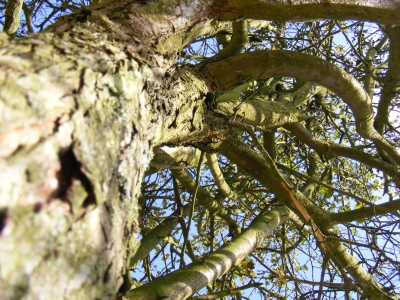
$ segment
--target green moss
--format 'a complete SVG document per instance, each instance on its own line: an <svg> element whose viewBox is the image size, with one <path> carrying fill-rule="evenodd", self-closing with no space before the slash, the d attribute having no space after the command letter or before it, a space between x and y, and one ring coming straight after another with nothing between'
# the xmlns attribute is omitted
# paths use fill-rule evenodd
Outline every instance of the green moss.
<svg viewBox="0 0 400 300"><path fill-rule="evenodd" d="M162 15L175 13L174 12L175 1L171 0L159 0L161 1L150 2L149 0L149 3L143 7L141 12L144 14L157 15Z"/></svg>
<svg viewBox="0 0 400 300"><path fill-rule="evenodd" d="M88 195L85 188L84 187L80 181L76 180L74 180L73 184L73 188L72 190L69 194L69 200L72 206L72 211L75 216L79 214L82 207L83 202L84 202Z"/></svg>
<svg viewBox="0 0 400 300"><path fill-rule="evenodd" d="M164 40L161 42L157 44L157 51L161 53L165 53L178 52L178 50L182 49L183 45L182 44L182 40L181 36L175 34L171 34L171 35L166 36Z"/></svg>

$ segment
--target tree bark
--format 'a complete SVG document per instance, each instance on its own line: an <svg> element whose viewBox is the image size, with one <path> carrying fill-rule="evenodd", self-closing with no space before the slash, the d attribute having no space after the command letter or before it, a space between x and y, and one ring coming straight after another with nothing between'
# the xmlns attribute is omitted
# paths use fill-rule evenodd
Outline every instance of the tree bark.
<svg viewBox="0 0 400 300"><path fill-rule="evenodd" d="M210 133L204 129L204 96L210 91L215 78L205 81L197 69L178 69L176 62L180 50L196 37L215 31L214 20L224 21L242 18L259 18L279 21L316 18L367 19L388 24L396 24L400 18L400 4L396 1L363 1L362 7L349 0L333 1L327 4L320 1L291 1L249 1L229 0L221 7L219 1L204 0L190 1L126 1L95 1L94 5L62 18L44 32L24 39L12 40L5 34L0 34L0 183L0 287L3 299L114 299L123 281L136 242L138 203L141 181L151 159L153 146L168 143L179 145ZM220 87L241 83L243 76L234 69L231 73L236 78L224 77Z"/></svg>
<svg viewBox="0 0 400 300"><path fill-rule="evenodd" d="M158 129L153 126L152 111L156 108L148 105L145 86L147 80L144 73L153 73L149 67L143 66L123 52L120 46L107 41L106 45L113 48L112 55L87 42L82 48L76 40L91 40L93 32L86 31L69 38L50 35L41 35L21 43L9 41L2 36L2 46L9 49L2 57L2 73L7 75L3 77L1 94L2 112L0 145L1 153L1 190L2 224L0 257L1 271L1 290L5 299L26 298L30 299L71 298L83 299L114 298L121 284L131 244L136 243L137 215L136 199L139 195L142 176L151 158L150 143Z"/></svg>
<svg viewBox="0 0 400 300"><path fill-rule="evenodd" d="M0 206L1 210L0 285L3 299L113 299L121 286L136 240L138 206L137 202L142 178L152 157L151 146L166 137L165 128L170 127L168 135L201 131L202 98L205 88L201 80L175 68L176 54L163 58L164 51L179 51L180 44L164 45L161 50L152 45L132 42L125 32L131 30L121 20L142 23L142 32L157 24L156 36L171 30L171 24L155 17L143 16L144 7L133 1L127 1L116 4L106 4L81 10L72 16L60 18L58 23L44 33L18 40L11 40L4 34L0 35L1 48L0 67L0 161L1 175ZM188 6L171 3L173 7L184 11L175 29L187 33L187 27L194 24L199 16L199 2ZM183 118L192 117L186 122L176 122L175 118ZM143 32L135 40L148 38ZM119 15L120 9L126 9L124 17Z"/></svg>

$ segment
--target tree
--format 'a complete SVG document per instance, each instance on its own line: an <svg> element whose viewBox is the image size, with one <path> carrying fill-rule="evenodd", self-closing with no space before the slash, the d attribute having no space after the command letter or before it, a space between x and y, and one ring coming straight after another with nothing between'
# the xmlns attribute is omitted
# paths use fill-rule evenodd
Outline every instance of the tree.
<svg viewBox="0 0 400 300"><path fill-rule="evenodd" d="M400 185L398 122L388 118L399 109L400 49L399 29L400 7L399 1L261 1L257 0L127 1L95 1L87 7L71 1L53 5L53 12L39 22L40 30L58 13L70 12L39 33L16 37L1 34L0 205L0 288L5 299L107 299L119 296L134 299L184 299L207 286L208 299L228 296L240 298L241 290L253 287L266 298L344 298L395 299L399 293L399 266L396 251ZM38 17L39 3L8 0L4 29L12 36L18 28L20 10L24 8L28 27L16 33L23 35L34 30L30 20ZM154 248L155 257L162 256L165 263L160 278L154 279L149 253ZM145 278L132 280L129 273L144 258ZM337 33L346 40L348 47L337 45ZM173 214L159 225L161 211ZM308 263L296 258L301 252L307 255ZM143 236L141 243L136 240L139 227ZM388 196L377 205L382 192ZM310 273L317 278L303 278ZM306 272L309 265L316 269Z"/></svg>

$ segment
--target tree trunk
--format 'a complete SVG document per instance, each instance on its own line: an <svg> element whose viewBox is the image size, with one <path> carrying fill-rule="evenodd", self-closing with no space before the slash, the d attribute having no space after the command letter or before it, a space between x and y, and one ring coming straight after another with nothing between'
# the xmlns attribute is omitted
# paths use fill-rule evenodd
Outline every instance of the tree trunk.
<svg viewBox="0 0 400 300"><path fill-rule="evenodd" d="M0 182L0 230L0 287L3 299L110 299L115 297L122 283L136 240L138 206L137 202L142 178L152 156L151 148L156 142L168 138L165 130L169 127L168 136L178 136L176 132L191 134L202 126L197 114L202 114L202 95L206 88L201 81L173 66L180 44L162 44L164 49L157 49L156 45L133 43L123 31L133 30L122 26L121 19L127 20L129 12L131 22L140 22L142 34L136 40L147 39L146 30L155 30L154 36L171 29L170 24L156 17L143 16L142 7L133 0L122 3L83 9L72 16L62 18L45 33L18 40L10 40L5 34L1 34L0 113ZM193 4L184 16L187 22L174 27L184 32L200 15L197 6ZM174 119L189 117L188 122L181 122ZM122 8L126 10L125 16L118 15ZM175 7L186 11L185 5ZM162 57L166 52L170 53L169 57Z"/></svg>
<svg viewBox="0 0 400 300"><path fill-rule="evenodd" d="M394 1L385 1L381 6L374 1L363 1L365 7L360 9L349 0L326 5L320 1L302 1L310 6L278 4L274 1L205 1L142 1L126 0L122 1L96 1L93 6L61 18L44 33L33 35L25 39L11 39L5 34L0 34L0 183L0 288L3 299L114 299L123 281L136 242L138 203L141 181L152 157L152 147L166 142L179 145L197 138L211 135L203 123L205 95L214 88L212 79L207 82L201 78L203 71L177 68L178 51L198 36L216 31L215 19L227 21L245 18L259 18L279 21L312 18L365 19L393 23L399 20L399 5ZM236 70L222 76L211 66L208 70L229 88L241 74Z"/></svg>
<svg viewBox="0 0 400 300"><path fill-rule="evenodd" d="M121 285L126 263L132 243L136 243L137 215L137 198L140 193L140 182L151 158L150 144L158 129L154 105L150 105L145 87L147 80L144 74L154 72L114 47L112 55L87 44L82 48L64 38L59 38L53 35L41 35L21 43L8 41L4 36L1 44L11 50L2 58L8 61L8 65L3 64L3 74L1 98L2 103L1 146L1 189L2 225L0 258L1 270L1 289L5 299L25 298L29 299L72 298L78 299L113 298ZM74 39L88 40L92 34L89 30ZM61 51L66 51L70 55L66 56Z"/></svg>

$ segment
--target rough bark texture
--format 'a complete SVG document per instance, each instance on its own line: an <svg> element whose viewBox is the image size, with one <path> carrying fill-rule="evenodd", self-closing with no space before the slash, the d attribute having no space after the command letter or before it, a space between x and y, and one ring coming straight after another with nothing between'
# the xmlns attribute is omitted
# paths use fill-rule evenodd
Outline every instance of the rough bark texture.
<svg viewBox="0 0 400 300"><path fill-rule="evenodd" d="M3 299L114 299L121 285L136 242L138 199L142 177L150 162L153 146L168 143L179 145L203 137L203 144L211 144L213 131L203 124L205 95L218 80L220 89L243 83L251 77L303 74L284 74L272 69L284 66L292 68L298 58L295 54L290 65L277 56L278 65L267 65L247 73L242 58L236 58L236 68L222 64L213 66L226 68L223 75L211 66L202 70L177 68L176 62L179 50L197 36L214 31L213 19L234 20L241 18L259 18L275 20L293 20L310 18L367 19L394 24L400 19L400 4L396 1L361 1L365 8L359 9L354 1L288 1L249 1L229 0L225 2L200 0L191 2L167 0L147 2L129 0L100 2L60 19L47 32L14 41L5 34L0 35L0 183L0 288ZM235 152L229 141L221 148L256 176L269 170L267 166L245 164L243 152ZM352 98L354 92L364 104L369 101L349 78L352 90L346 88L343 97ZM304 200L303 204L314 216L314 221L323 224L327 217ZM363 121L366 115L369 126L372 108L367 104L364 111L354 109L356 117ZM279 180L275 179L275 191L288 203L289 196L279 188ZM326 76L321 82L334 86L335 82ZM199 74L207 70L206 81ZM364 281L365 289L374 280ZM355 265L354 272L363 275ZM388 82L388 92L393 84ZM222 134L226 127L220 126Z"/></svg>
<svg viewBox="0 0 400 300"><path fill-rule="evenodd" d="M48 33L36 35L24 40L9 40L5 34L0 37L2 50L0 79L1 117L0 124L1 212L0 287L3 299L25 298L30 299L113 299L122 283L131 251L136 243L137 217L137 199L140 193L140 182L152 156L151 147L155 141L165 138L164 128L171 127L168 133L200 130L201 123L195 119L195 112L201 113L202 109L202 99L199 93L203 87L196 79L179 72L173 67L167 72L170 60L161 58L158 65L155 60L160 54L156 51L147 57L139 54L145 47L125 42L125 33L110 18L115 15L116 8L109 5L106 12L84 10L71 17L62 18ZM122 7L132 11L131 22L135 22L135 3L127 1ZM189 116L187 122L176 122L177 111ZM150 29L153 20L147 18L142 30ZM197 13L195 5L190 8L189 14ZM157 20L160 32L164 30L163 23Z"/></svg>
<svg viewBox="0 0 400 300"><path fill-rule="evenodd" d="M13 34L17 31L20 21L20 14L23 3L23 1L21 0L11 0L7 1L4 26L3 30L8 34Z"/></svg>
<svg viewBox="0 0 400 300"><path fill-rule="evenodd" d="M128 249L135 240L136 217L137 211L135 200L139 195L142 175L151 157L150 144L156 131L152 125L157 123L144 91L145 83L151 81L149 68L141 65L122 51L118 43L107 42L107 47L114 51L107 53L101 45L101 39L93 40L95 28L88 28L60 38L50 34L38 36L22 44L12 44L3 35L2 46L12 49L3 54L1 96L2 100L1 141L1 203L4 208L0 259L3 297L8 298L72 298L101 299L114 297L121 283ZM80 45L75 42L80 39L93 41Z"/></svg>

